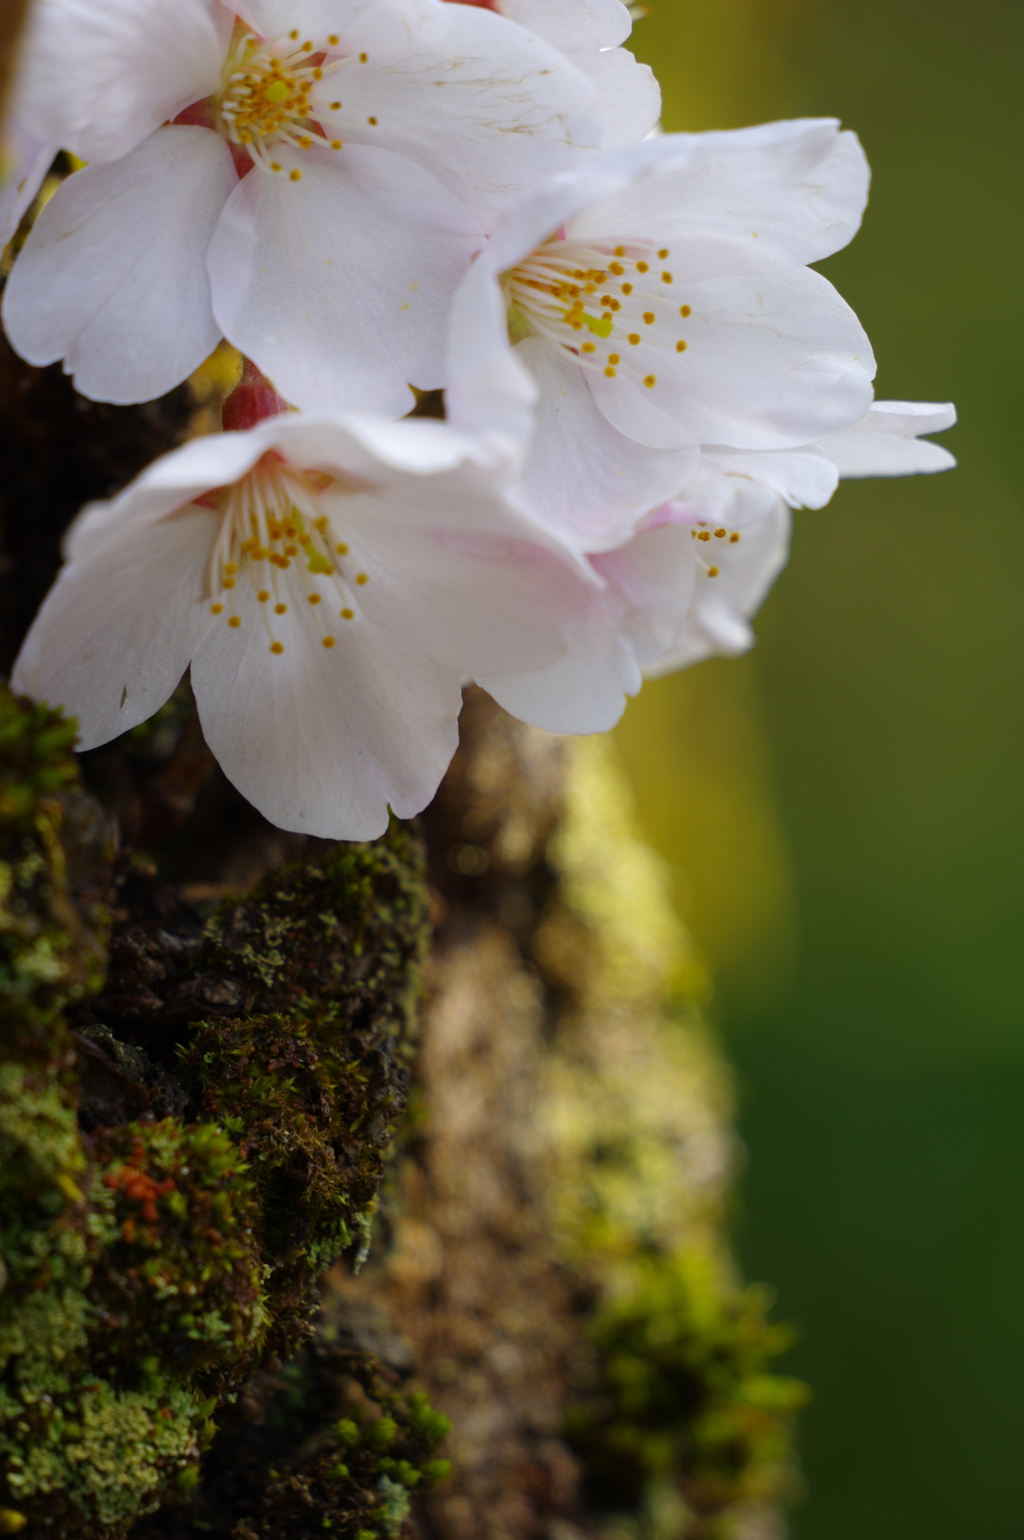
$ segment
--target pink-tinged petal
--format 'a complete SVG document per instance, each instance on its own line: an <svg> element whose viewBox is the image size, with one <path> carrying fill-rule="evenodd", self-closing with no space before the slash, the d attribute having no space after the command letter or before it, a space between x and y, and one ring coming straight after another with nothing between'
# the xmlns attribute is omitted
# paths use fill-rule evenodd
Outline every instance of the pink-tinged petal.
<svg viewBox="0 0 1024 1540"><path fill-rule="evenodd" d="M218 88L223 51L208 0L35 0L23 51L21 92L25 109L35 127L50 140L90 162L109 161L125 155L184 107L213 93Z"/></svg>
<svg viewBox="0 0 1024 1540"><path fill-rule="evenodd" d="M57 146L35 134L20 121L9 116L0 135L0 247L6 245L16 231L22 217L36 196L57 151Z"/></svg>
<svg viewBox="0 0 1024 1540"><path fill-rule="evenodd" d="M346 67L326 79L313 99L338 126L344 142L380 145L418 162L460 199L488 229L498 210L541 178L567 166L579 150L600 144L600 131L594 117L596 90L565 56L533 34L491 12L460 4L428 4L421 0L379 0L374 6L360 9L339 29ZM332 98L341 100L341 109L332 115L329 105Z"/></svg>
<svg viewBox="0 0 1024 1540"><path fill-rule="evenodd" d="M749 621L787 561L792 515L779 499L771 512L741 531L738 543L712 540L700 554L691 609L675 643L659 660L644 667L646 677L658 677L713 655L735 656L751 648L755 639Z"/></svg>
<svg viewBox="0 0 1024 1540"><path fill-rule="evenodd" d="M547 668L528 673L478 677L478 681L510 714L552 732L590 733L609 730L621 716L627 697L637 694L642 680L641 664L662 654L678 633L690 608L695 568L690 530L664 526L637 535L626 547L593 559L606 584L605 590L588 594L584 603L565 615L568 645L565 655Z"/></svg>
<svg viewBox="0 0 1024 1540"><path fill-rule="evenodd" d="M573 605L589 578L584 564L561 546L556 537L488 488L489 476L464 469L454 474L392 480L375 495L337 495L320 499L336 528L344 530L354 561L366 578L357 595L360 608L376 623L440 663L467 675L504 669L531 669L552 661L564 648L561 616L565 607Z"/></svg>
<svg viewBox="0 0 1024 1540"><path fill-rule="evenodd" d="M935 473L956 467L956 459L942 446L917 436L944 431L956 423L956 409L951 403L876 402L863 419L845 432L822 442L821 449L834 462L839 476L845 479Z"/></svg>
<svg viewBox="0 0 1024 1540"><path fill-rule="evenodd" d="M594 112L603 130L602 145L607 148L631 145L643 140L655 129L660 118L662 101L660 86L650 67L637 61L629 51L620 47L601 52L570 54L571 61L596 89L599 105Z"/></svg>
<svg viewBox="0 0 1024 1540"><path fill-rule="evenodd" d="M67 179L42 211L8 279L3 301L3 320L13 346L30 362L42 366L63 357L78 391L94 399L126 404L158 397L187 377L212 350L222 335L212 315L205 259L207 246L236 176L224 139L198 127L172 126L160 129L124 159L112 165L93 165Z"/></svg>
<svg viewBox="0 0 1024 1540"><path fill-rule="evenodd" d="M539 389L533 436L528 448L522 486L525 498L535 512L585 552L597 552L620 546L630 537L645 514L676 494L694 473L700 456L698 448L656 450L620 435L599 411L582 369L570 353L535 336L522 342L515 351Z"/></svg>
<svg viewBox="0 0 1024 1540"><path fill-rule="evenodd" d="M621 717L628 697L638 694L643 679L634 650L602 608L596 605L585 613L574 629L571 646L562 659L544 669L526 673L476 676L476 680L512 717L554 733L593 733L611 730Z"/></svg>
<svg viewBox="0 0 1024 1540"><path fill-rule="evenodd" d="M779 266L800 266L819 260L848 244L860 226L871 174L856 135L841 131L834 120L796 120L729 132L666 136L632 152L637 171L624 186L591 203L568 222L567 233L572 239L647 238L670 247L670 264L677 278L696 281L723 273L763 272Z"/></svg>
<svg viewBox="0 0 1024 1540"><path fill-rule="evenodd" d="M92 748L143 722L166 701L180 681L207 617L202 598L205 568L216 524L213 514L190 508L154 524L128 524L87 548L83 559L66 565L43 605L16 660L11 685L18 691L59 706L79 720L81 749Z"/></svg>
<svg viewBox="0 0 1024 1540"><path fill-rule="evenodd" d="M236 629L223 623L211 628L193 660L192 681L206 740L228 777L249 801L279 827L329 838L369 839L386 831L389 804L400 817L411 817L429 802L457 746L461 695L459 674L428 661L359 614L347 621L297 603L281 621L258 603L250 587L241 584L233 611L241 623ZM274 640L285 650L271 653Z"/></svg>
<svg viewBox="0 0 1024 1540"><path fill-rule="evenodd" d="M463 206L417 164L386 151L356 147L278 153L281 173L256 170L242 180L229 199L208 256L214 311L226 336L256 363L288 400L308 410L366 410L401 415L413 405L409 385L429 390L443 384L446 325L452 298L483 238Z"/></svg>
<svg viewBox="0 0 1024 1540"><path fill-rule="evenodd" d="M654 528L666 523L692 528L703 526L738 531L763 518L774 509L779 496L771 487L744 474L721 469L708 458L702 456L698 469L675 497L650 515L645 522L645 528Z"/></svg>
<svg viewBox="0 0 1024 1540"><path fill-rule="evenodd" d="M772 277L726 277L688 285L673 283L630 300L638 315L623 310L588 370L588 381L603 414L625 436L663 448L703 443L749 449L778 449L806 445L846 427L868 409L875 366L870 344L854 313L825 279L809 269L797 269ZM622 361L611 378L602 367L611 348ZM626 334L640 336L638 345L631 345Z"/></svg>

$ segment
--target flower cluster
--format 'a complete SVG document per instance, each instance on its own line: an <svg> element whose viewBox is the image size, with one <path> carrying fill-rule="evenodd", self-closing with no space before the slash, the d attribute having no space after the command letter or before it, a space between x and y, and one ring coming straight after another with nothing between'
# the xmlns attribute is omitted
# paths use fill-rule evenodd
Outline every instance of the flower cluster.
<svg viewBox="0 0 1024 1540"><path fill-rule="evenodd" d="M16 662L15 687L74 712L87 748L142 722L167 699L188 666L206 738L230 779L277 824L326 836L365 839L428 803L455 748L462 683L474 678L513 714L557 733L609 728L645 676L751 645L749 619L786 558L791 507L822 507L841 477L938 471L953 460L921 436L952 424L952 407L874 402L872 348L855 315L813 265L853 238L867 199L868 169L857 138L830 119L783 122L735 132L657 135L658 85L623 47L631 19L619 0L35 0L3 139L9 175L0 192L2 238L10 238L59 149L85 164L62 181L30 226L5 287L2 318L12 345L34 365L61 360L84 395L117 404L148 400L182 382L225 337L246 359L220 434L195 440L155 463L115 499L85 508L67 536L65 565ZM444 391L445 421L407 416L422 393Z"/></svg>

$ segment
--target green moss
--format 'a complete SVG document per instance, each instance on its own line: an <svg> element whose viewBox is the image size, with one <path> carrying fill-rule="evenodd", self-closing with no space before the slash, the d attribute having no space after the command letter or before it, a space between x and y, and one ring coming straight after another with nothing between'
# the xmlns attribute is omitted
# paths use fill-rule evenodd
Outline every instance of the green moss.
<svg viewBox="0 0 1024 1540"><path fill-rule="evenodd" d="M368 1237L368 1226L395 1120L404 1107L413 1045L420 965L428 939L422 849L413 831L393 820L388 836L374 844L347 846L323 863L272 875L245 898L223 904L208 925L200 967L243 982L251 1015L199 1025L182 1059L181 1072L201 1100L201 1113L236 1138L258 1186L270 1329L269 1346L286 1358L308 1332L320 1275L344 1250Z"/></svg>
<svg viewBox="0 0 1024 1540"><path fill-rule="evenodd" d="M276 1015L202 1025L195 1036L185 1065L203 1087L202 1114L233 1133L259 1187L261 1240L266 1261L266 1289L275 1351L287 1357L306 1331L320 1275L352 1242L362 1210L373 1201L382 1175L382 1147L386 1145L391 1125L383 1122L371 1136L359 1132L383 1113L372 1067L358 1058L358 1047L331 1025ZM382 1116L394 1115L388 1102Z"/></svg>
<svg viewBox="0 0 1024 1540"><path fill-rule="evenodd" d="M106 914L89 889L92 863L101 865L107 843L100 810L81 792L72 749L76 724L46 707L15 698L5 686L0 686L0 1022L8 1054L34 1052L38 1058L59 1061L64 1035L59 1013L62 1006L100 988L105 957ZM65 840L69 831L74 835L75 859L70 868Z"/></svg>
<svg viewBox="0 0 1024 1540"><path fill-rule="evenodd" d="M224 903L208 925L203 964L208 970L240 977L248 989L247 1010L263 1013L279 1011L310 1015L351 1032L370 1032L406 1062L411 1056L418 991L418 969L428 940L422 842L410 827L393 819L387 835L378 842L342 846L326 861L271 875L242 900Z"/></svg>
<svg viewBox="0 0 1024 1540"><path fill-rule="evenodd" d="M728 1535L729 1511L743 1504L776 1502L786 1495L783 1475L790 1454L794 1415L807 1398L801 1382L771 1372L774 1359L791 1345L790 1331L767 1320L767 1301L762 1290L730 1286L714 1263L696 1251L683 1257L648 1258L637 1266L632 1291L603 1301L590 1322L589 1337L601 1356L597 1394L573 1409L568 1430L574 1444L586 1455L596 1487L611 1507L639 1508L665 1477L676 1480L692 1516L685 1533L701 1539Z"/></svg>
<svg viewBox="0 0 1024 1540"><path fill-rule="evenodd" d="M667 897L666 873L632 828L629 792L607 741L574 742L564 816L549 853L560 880L558 896L537 936L537 957L548 976L564 991L566 1010L547 1070L543 1118L552 1135L550 1217L564 1259L586 1278L592 1302L583 1324L594 1354L588 1384L568 1417L567 1435L586 1463L590 1507L637 1540L728 1540L740 1526L777 1528L777 1510L794 1495L794 1415L807 1396L802 1384L773 1372L775 1359L790 1345L790 1331L769 1321L765 1291L739 1286L728 1250L726 1198L734 1168L730 1089L721 1054L700 1013L706 983Z"/></svg>
<svg viewBox="0 0 1024 1540"><path fill-rule="evenodd" d="M278 874L215 913L194 970L241 981L251 1015L198 1025L184 1053L196 1121L168 1119L78 1131L73 1042L61 1010L102 986L106 920L98 897L107 883L104 815L80 790L71 749L75 725L0 691L0 1021L5 1051L0 1082L0 1534L42 1525L51 1536L117 1536L171 1495L179 1502L198 1489L200 1455L216 1433L212 1416L269 1348L287 1354L308 1330L320 1273L343 1249L366 1236L393 1120L404 1103L426 926L422 852L413 832L395 823L383 842L342 848L321 864ZM377 1488L384 1475L358 1427L353 1473L334 1469L332 1504L342 1513L354 1480L362 1518L401 1503ZM422 1428L398 1439L395 1484L402 1494L424 1477L414 1462L426 1445ZM102 1042L121 1074L136 1079L139 1054L108 1035Z"/></svg>
<svg viewBox="0 0 1024 1540"><path fill-rule="evenodd" d="M176 1376L190 1376L197 1391L225 1393L247 1369L259 1352L266 1319L261 1293L262 1269L257 1241L258 1211L254 1186L236 1146L222 1130L210 1124L182 1126L166 1121L99 1131L95 1139L97 1166L94 1201L105 1225L87 1294L103 1327L93 1346L92 1364L151 1363Z"/></svg>
<svg viewBox="0 0 1024 1540"><path fill-rule="evenodd" d="M67 1228L63 1216L70 1206L81 1202L80 1182L87 1165L74 1113L66 1093L51 1074L11 1062L0 1064L0 1221L4 1243L0 1249L12 1285L28 1290L68 1276L70 1239L76 1232Z"/></svg>
<svg viewBox="0 0 1024 1540"><path fill-rule="evenodd" d="M274 1454L274 1470L252 1503L245 1522L257 1540L278 1540L283 1533L291 1540L310 1540L327 1529L344 1540L359 1540L360 1534L376 1540L399 1540L411 1511L410 1492L428 1490L450 1474L449 1462L430 1458L451 1427L447 1419L432 1409L423 1393L397 1394L388 1390L370 1362L360 1377L371 1404L363 1397L350 1408L349 1415L333 1423L329 1445L311 1462L289 1455L288 1440L296 1434L291 1422L281 1425L282 1438Z"/></svg>
<svg viewBox="0 0 1024 1540"><path fill-rule="evenodd" d="M0 1248L11 1274L0 1301L0 1502L47 1524L55 1535L118 1532L186 1476L210 1434L211 1386L220 1393L252 1362L261 1333L260 1268L254 1242L255 1195L232 1141L218 1128L155 1123L97 1132L88 1173L72 1112L54 1086L39 1087L25 1068L6 1064L0 1071Z"/></svg>

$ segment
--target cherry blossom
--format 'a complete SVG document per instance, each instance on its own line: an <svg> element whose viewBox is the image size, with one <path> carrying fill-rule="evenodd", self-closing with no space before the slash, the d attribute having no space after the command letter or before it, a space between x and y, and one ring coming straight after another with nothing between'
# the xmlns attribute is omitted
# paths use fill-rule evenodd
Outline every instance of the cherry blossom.
<svg viewBox="0 0 1024 1540"><path fill-rule="evenodd" d="M652 450L676 451L710 443L752 450L774 450L812 442L844 430L868 410L874 366L870 344L852 311L824 278L806 266L848 243L859 225L869 179L857 138L825 120L775 124L729 133L674 135L592 157L584 164L554 177L504 214L455 298L450 349L448 401L451 419L468 428L500 423L527 443L540 476L565 466L565 479L610 508L647 495Z"/></svg>
<svg viewBox="0 0 1024 1540"><path fill-rule="evenodd" d="M278 826L336 838L363 839L386 829L389 804L398 816L412 816L429 801L455 749L463 676L544 667L564 651L566 619L578 613L586 587L599 581L557 536L524 513L506 488L514 463L495 445L468 440L438 421L308 417L289 413L250 428L195 440L153 464L117 498L85 508L66 539L66 563L26 639L13 673L13 688L62 706L79 719L82 749L102 743L145 720L171 695L188 665L204 735L226 774L250 801Z"/></svg>
<svg viewBox="0 0 1024 1540"><path fill-rule="evenodd" d="M205 0L37 0L23 58L19 95L27 132L90 163L62 184L40 215L7 283L2 315L14 347L36 365L62 358L81 392L98 399L127 402L158 396L187 376L224 335L262 367L295 404L318 410L360 409L399 415L411 406L410 384L426 390L443 384L444 334L452 296L502 205L603 138L593 114L599 90L555 48L512 21L483 9L423 0L233 0L233 9Z"/></svg>
<svg viewBox="0 0 1024 1540"><path fill-rule="evenodd" d="M821 508L829 500L841 476L886 476L941 471L956 463L947 449L917 436L952 427L957 415L950 404L878 402L851 428L824 443L789 451L759 452L708 450L701 454L675 497L643 518L634 534L616 549L596 552L588 558L604 584L585 593L564 654L547 667L515 677L490 677L479 680L507 710L535 725L559 732L595 732L612 727L645 678L659 676L714 655L733 656L748 650L755 640L750 622L788 558L793 507ZM549 482L542 507L545 518L578 545L586 527L574 510L558 503ZM533 503L541 497L542 483L533 486Z"/></svg>

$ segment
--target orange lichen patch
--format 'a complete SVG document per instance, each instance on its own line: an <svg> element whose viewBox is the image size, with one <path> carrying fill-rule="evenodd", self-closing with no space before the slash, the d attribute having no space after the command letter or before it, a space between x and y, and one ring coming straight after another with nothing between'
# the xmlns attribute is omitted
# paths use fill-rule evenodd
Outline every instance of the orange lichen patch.
<svg viewBox="0 0 1024 1540"><path fill-rule="evenodd" d="M140 1204L140 1217L147 1223L155 1223L158 1218L157 1201L175 1190L176 1184L173 1178L167 1177L160 1181L156 1180L145 1171L139 1168L146 1158L144 1146L140 1142L133 1147L131 1162L109 1172L103 1178L103 1185L110 1189L122 1192L127 1198ZM134 1221L129 1218L123 1228L131 1227L133 1235L125 1239L134 1239Z"/></svg>

